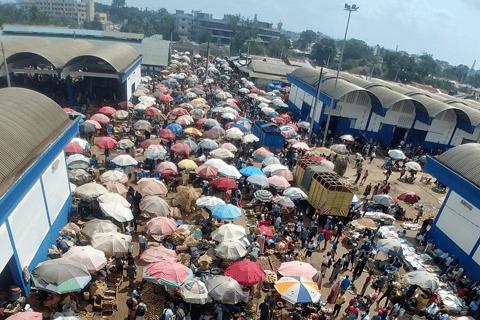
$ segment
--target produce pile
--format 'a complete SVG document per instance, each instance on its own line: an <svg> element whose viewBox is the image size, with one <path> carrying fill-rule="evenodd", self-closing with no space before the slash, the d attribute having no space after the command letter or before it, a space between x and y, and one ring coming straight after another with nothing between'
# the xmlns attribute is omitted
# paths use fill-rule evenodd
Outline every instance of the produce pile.
<svg viewBox="0 0 480 320"><path fill-rule="evenodd" d="M160 286L149 282L147 282L144 286L140 295L141 299L147 306L147 311L145 315L145 320L159 320L163 312L164 307L164 303L166 298L165 290L158 290Z"/></svg>
<svg viewBox="0 0 480 320"><path fill-rule="evenodd" d="M270 270L265 270L266 275L265 283L275 283L277 280L277 274L274 272Z"/></svg>

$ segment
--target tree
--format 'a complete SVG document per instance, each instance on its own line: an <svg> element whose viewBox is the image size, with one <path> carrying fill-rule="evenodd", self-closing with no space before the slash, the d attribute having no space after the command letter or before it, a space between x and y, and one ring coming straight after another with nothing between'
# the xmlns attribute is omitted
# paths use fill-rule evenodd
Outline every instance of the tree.
<svg viewBox="0 0 480 320"><path fill-rule="evenodd" d="M343 60L354 59L360 59L369 56L373 54L373 49L364 42L364 41L356 39L350 39L346 41L344 51Z"/></svg>
<svg viewBox="0 0 480 320"><path fill-rule="evenodd" d="M310 57L316 64L321 65L327 65L328 60L332 61L336 54L336 50L335 41L330 38L323 38L312 47L312 51Z"/></svg>
<svg viewBox="0 0 480 320"><path fill-rule="evenodd" d="M126 0L112 0L112 7L120 8L121 7L125 7L126 5Z"/></svg>
<svg viewBox="0 0 480 320"><path fill-rule="evenodd" d="M303 51L307 49L311 44L317 41L317 35L314 31L310 30L306 30L301 33L299 39L295 42L294 46L299 49Z"/></svg>
<svg viewBox="0 0 480 320"><path fill-rule="evenodd" d="M103 30L103 26L101 22L98 20L98 16L96 15L95 15L94 20L90 21L84 21L84 23L83 25L85 29L94 30Z"/></svg>
<svg viewBox="0 0 480 320"><path fill-rule="evenodd" d="M268 47L266 48L268 56L273 57L282 58L283 55L287 54L288 50L290 46L290 42L283 34L280 38L276 39L272 39L268 45Z"/></svg>
<svg viewBox="0 0 480 320"><path fill-rule="evenodd" d="M420 63L419 63L425 70L428 75L432 75L433 76L437 75L437 65L434 59L433 60L433 55L427 53L423 53L420 57Z"/></svg>

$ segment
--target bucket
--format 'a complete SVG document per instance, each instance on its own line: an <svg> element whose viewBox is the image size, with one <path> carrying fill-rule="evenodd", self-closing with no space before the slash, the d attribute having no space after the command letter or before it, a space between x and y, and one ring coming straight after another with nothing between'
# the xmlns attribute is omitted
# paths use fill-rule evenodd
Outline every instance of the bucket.
<svg viewBox="0 0 480 320"><path fill-rule="evenodd" d="M404 308L400 308L398 313L398 317L396 318L399 318L403 316L405 312L405 309Z"/></svg>
<svg viewBox="0 0 480 320"><path fill-rule="evenodd" d="M10 301L17 301L20 297L21 293L21 289L19 287L11 285L9 289L9 295L8 297Z"/></svg>

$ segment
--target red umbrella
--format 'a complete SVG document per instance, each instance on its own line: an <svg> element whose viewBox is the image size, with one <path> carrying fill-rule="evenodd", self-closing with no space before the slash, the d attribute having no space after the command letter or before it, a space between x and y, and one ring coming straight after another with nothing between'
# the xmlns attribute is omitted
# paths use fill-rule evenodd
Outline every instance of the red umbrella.
<svg viewBox="0 0 480 320"><path fill-rule="evenodd" d="M282 118L287 122L291 120L291 117L290 116L286 114L283 114L279 116Z"/></svg>
<svg viewBox="0 0 480 320"><path fill-rule="evenodd" d="M262 225L258 227L257 226L257 230L261 233L259 234L264 233L265 233L266 236L271 238L272 237L274 236L273 232L269 227Z"/></svg>
<svg viewBox="0 0 480 320"><path fill-rule="evenodd" d="M189 115L189 113L186 109L180 108L176 108L174 109L167 114L170 115L174 116L179 117L183 115Z"/></svg>
<svg viewBox="0 0 480 320"><path fill-rule="evenodd" d="M220 177L222 178L218 178L210 182L210 185L215 188L221 190L225 191L226 190L234 190L238 188L238 186L236 182L233 179L225 177Z"/></svg>
<svg viewBox="0 0 480 320"><path fill-rule="evenodd" d="M312 157L308 159L318 162L320 162L327 159L321 156L314 156L316 157Z"/></svg>
<svg viewBox="0 0 480 320"><path fill-rule="evenodd" d="M157 262L166 261L172 261L177 262L177 255L175 251L166 248L161 246L157 247L151 247L146 250L140 254L139 260L139 264L143 266L147 266L148 264Z"/></svg>
<svg viewBox="0 0 480 320"><path fill-rule="evenodd" d="M97 141L96 146L102 149L113 149L117 145L117 141L114 139L110 137L102 137L101 139Z"/></svg>
<svg viewBox="0 0 480 320"><path fill-rule="evenodd" d="M163 93L161 94L165 94L169 91L164 87L158 87L156 90L156 92Z"/></svg>
<svg viewBox="0 0 480 320"><path fill-rule="evenodd" d="M67 113L71 113L76 111L70 108L66 107L62 109L64 110L63 111Z"/></svg>
<svg viewBox="0 0 480 320"><path fill-rule="evenodd" d="M218 169L216 166L207 164L204 164L197 168L196 167L195 173L199 176L203 178L214 178L216 177L218 173Z"/></svg>
<svg viewBox="0 0 480 320"><path fill-rule="evenodd" d="M104 106L99 110L99 114L100 113L110 116L117 111L116 110L116 109L112 107L108 106Z"/></svg>
<svg viewBox="0 0 480 320"><path fill-rule="evenodd" d="M291 123L289 123L286 125L294 129L296 133L297 131L298 133L298 128L295 124Z"/></svg>
<svg viewBox="0 0 480 320"><path fill-rule="evenodd" d="M107 116L103 114L97 113L98 114L94 114L90 119L91 120L93 120L103 124L104 123L108 123L110 120Z"/></svg>
<svg viewBox="0 0 480 320"><path fill-rule="evenodd" d="M420 200L420 199L419 195L412 191L405 191L397 197L397 199L402 200L411 204L414 204Z"/></svg>
<svg viewBox="0 0 480 320"><path fill-rule="evenodd" d="M176 136L171 130L167 129L162 129L158 131L158 136L163 139L168 140L175 140Z"/></svg>
<svg viewBox="0 0 480 320"><path fill-rule="evenodd" d="M169 95L166 94L162 96L159 99L159 100L164 102L168 102L174 100L172 99L174 98Z"/></svg>
<svg viewBox="0 0 480 320"><path fill-rule="evenodd" d="M146 115L150 115L151 116L155 115L159 113L160 113L162 112L158 109L154 107L149 107L145 112Z"/></svg>
<svg viewBox="0 0 480 320"><path fill-rule="evenodd" d="M155 170L164 176L167 176L174 175L178 174L178 170L175 164L171 162L165 161L163 162L162 162L156 166Z"/></svg>
<svg viewBox="0 0 480 320"><path fill-rule="evenodd" d="M75 143L69 142L65 148L65 152L68 153L81 153L83 152L83 148L77 144Z"/></svg>
<svg viewBox="0 0 480 320"><path fill-rule="evenodd" d="M253 261L247 260L239 261L233 263L225 270L224 275L232 278L236 280L240 285L253 286L266 279L266 275L262 267L259 263Z"/></svg>
<svg viewBox="0 0 480 320"><path fill-rule="evenodd" d="M252 87L250 90L250 92L255 93L259 91L259 89L255 87Z"/></svg>
<svg viewBox="0 0 480 320"><path fill-rule="evenodd" d="M276 118L272 118L271 121L276 123L279 124L285 124L286 122L284 118L278 117L274 117Z"/></svg>
<svg viewBox="0 0 480 320"><path fill-rule="evenodd" d="M90 119L85 121L87 123L89 123L95 126L95 130L96 129L98 130L102 128L101 124L94 120Z"/></svg>
<svg viewBox="0 0 480 320"><path fill-rule="evenodd" d="M159 143L154 140L150 139L148 139L143 141L139 144L142 148L146 148L145 149L152 145L158 145Z"/></svg>
<svg viewBox="0 0 480 320"><path fill-rule="evenodd" d="M205 121L209 120L206 118L199 118L201 119L197 120L196 124L199 125L203 125Z"/></svg>
<svg viewBox="0 0 480 320"><path fill-rule="evenodd" d="M195 87L203 91L205 90L203 86L201 85L196 85Z"/></svg>
<svg viewBox="0 0 480 320"><path fill-rule="evenodd" d="M171 146L171 150L178 154L182 154L186 155L192 152L191 148L187 144L181 143L177 143Z"/></svg>
<svg viewBox="0 0 480 320"><path fill-rule="evenodd" d="M233 101L229 102L228 101L228 105L234 107L238 107L237 103Z"/></svg>
<svg viewBox="0 0 480 320"><path fill-rule="evenodd" d="M123 102L119 102L119 106L122 108L134 108L134 107L133 103L132 103L128 101L121 101Z"/></svg>

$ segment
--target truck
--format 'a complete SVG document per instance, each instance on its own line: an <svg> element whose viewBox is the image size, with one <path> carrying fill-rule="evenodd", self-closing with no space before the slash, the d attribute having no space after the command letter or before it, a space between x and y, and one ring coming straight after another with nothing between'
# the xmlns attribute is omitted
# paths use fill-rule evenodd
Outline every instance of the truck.
<svg viewBox="0 0 480 320"><path fill-rule="evenodd" d="M323 215L338 216L345 216L348 214L354 193L351 190L340 178L338 174L314 161L304 158L299 158L293 171L295 183L300 189L306 193L308 197L307 201L311 207L307 209L307 215L311 215L315 210L319 210L319 214Z"/></svg>

